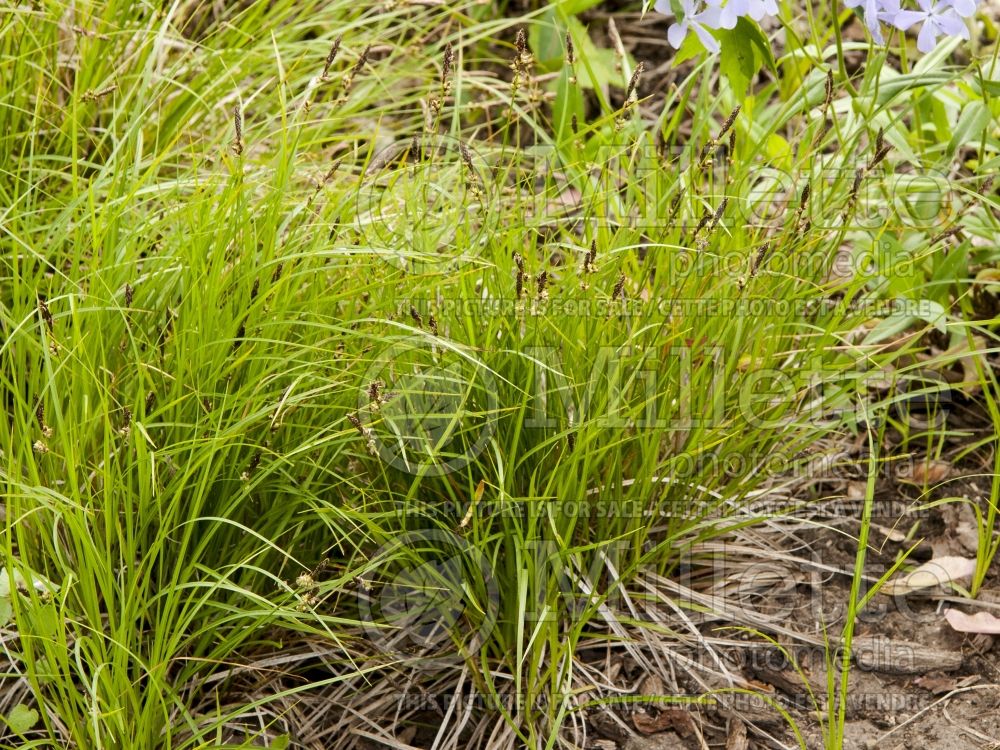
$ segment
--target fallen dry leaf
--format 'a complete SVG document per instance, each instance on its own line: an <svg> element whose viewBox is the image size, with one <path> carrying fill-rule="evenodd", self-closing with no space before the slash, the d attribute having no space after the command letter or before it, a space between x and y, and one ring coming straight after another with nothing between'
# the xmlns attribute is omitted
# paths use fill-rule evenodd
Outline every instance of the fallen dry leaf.
<svg viewBox="0 0 1000 750"><path fill-rule="evenodd" d="M638 731L646 735L651 735L673 729L681 738L687 738L696 735L697 728L690 712L684 709L674 708L661 709L657 714L651 714L643 710L636 711L633 715L633 724Z"/></svg>
<svg viewBox="0 0 1000 750"><path fill-rule="evenodd" d="M873 523L872 526L874 528L880 533L885 536L886 540L897 543L906 541L907 537L907 534L897 529L891 528Z"/></svg>
<svg viewBox="0 0 1000 750"><path fill-rule="evenodd" d="M743 721L736 716L731 720L725 750L748 750L749 746L746 727Z"/></svg>
<svg viewBox="0 0 1000 750"><path fill-rule="evenodd" d="M647 673L640 684L638 691L639 695L659 697L665 695L663 683L658 675L651 673Z"/></svg>
<svg viewBox="0 0 1000 750"><path fill-rule="evenodd" d="M951 608L945 611L945 618L954 630L965 633L988 634L1000 635L1000 619L987 612L979 612L974 615L969 615L957 609Z"/></svg>
<svg viewBox="0 0 1000 750"><path fill-rule="evenodd" d="M941 506L941 517L944 527L941 534L930 541L935 557L954 555L964 556L968 555L974 556L978 550L979 542L979 528L972 504L968 502L952 502Z"/></svg>
<svg viewBox="0 0 1000 750"><path fill-rule="evenodd" d="M897 471L897 476L900 481L924 486L938 484L949 478L952 472L952 466L949 462L929 459L911 464L902 464Z"/></svg>
<svg viewBox="0 0 1000 750"><path fill-rule="evenodd" d="M951 692L957 688L957 680L939 673L924 675L914 680L915 685L930 692L935 696Z"/></svg>
<svg viewBox="0 0 1000 750"><path fill-rule="evenodd" d="M883 593L894 596L913 592L919 590L943 585L949 582L971 577L976 569L976 560L954 556L946 556L930 560L909 573L886 584L882 589Z"/></svg>
<svg viewBox="0 0 1000 750"><path fill-rule="evenodd" d="M915 685L929 691L935 696L949 693L955 690L971 686L981 681L981 675L972 675L962 678L951 678L939 672L930 674L917 678L913 681Z"/></svg>

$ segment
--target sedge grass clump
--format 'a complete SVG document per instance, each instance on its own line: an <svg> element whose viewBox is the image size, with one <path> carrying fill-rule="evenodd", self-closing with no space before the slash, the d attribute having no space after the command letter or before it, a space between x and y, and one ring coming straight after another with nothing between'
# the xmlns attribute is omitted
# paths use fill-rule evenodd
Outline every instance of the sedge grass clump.
<svg viewBox="0 0 1000 750"><path fill-rule="evenodd" d="M63 18L55 9L11 14L0 40L3 71L22 85L3 87L0 152L19 172L0 175L10 207L3 218L0 367L8 427L0 437L6 505L4 564L24 580L49 581L11 597L8 681L26 683L40 720L26 741L48 747L195 747L239 740L295 743L306 729L294 701L323 703L331 747L378 726L424 741L425 717L370 696L415 683L439 696L472 691L487 702L442 722L439 736L456 744L491 734L512 747L583 741L574 717L585 706L588 649L624 644L642 657L646 635L665 636L644 577L669 576L688 562L685 551L755 519L736 516L761 482L790 471L816 441L858 429L848 405L865 393L864 374L906 354L853 337L872 322L862 305L885 291L885 269L858 267L847 278L830 278L830 264L844 246L876 240L857 217L890 203L879 191L904 146L916 156L925 148L903 113L929 84L865 78L854 101L823 62L801 55L803 85L793 92L763 81L746 107L706 65L695 65L667 89L650 85L653 65L632 64L620 34L612 32L614 76L584 54L578 27L555 29L555 55L531 46L533 17L501 19L483 3L372 6L339 1L255 3L193 11L177 5L156 18L123 4L88 2L94 29L138 29L81 41L70 82L57 78ZM891 213L876 235L914 244L925 236ZM966 90L943 79L933 84L955 96ZM968 223L995 221L971 208ZM997 548L984 529L984 558Z"/></svg>

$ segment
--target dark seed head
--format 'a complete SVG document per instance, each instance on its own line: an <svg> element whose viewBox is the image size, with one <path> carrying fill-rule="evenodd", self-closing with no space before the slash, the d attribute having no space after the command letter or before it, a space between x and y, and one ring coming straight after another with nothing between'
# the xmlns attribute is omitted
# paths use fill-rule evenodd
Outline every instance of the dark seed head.
<svg viewBox="0 0 1000 750"><path fill-rule="evenodd" d="M639 61L630 79L626 92L626 102L630 101L635 93L641 78L644 68L644 63Z"/></svg>
<svg viewBox="0 0 1000 750"><path fill-rule="evenodd" d="M726 121L724 123L716 139L717 141L721 141L733 126L741 110L741 106L738 105L730 114Z"/></svg>
<svg viewBox="0 0 1000 750"><path fill-rule="evenodd" d="M337 53L340 52L340 43L344 37L338 36L326 56L326 59L323 65L323 73L322 77L324 81L330 76L330 67L337 58Z"/></svg>
<svg viewBox="0 0 1000 750"><path fill-rule="evenodd" d="M365 65L367 64L371 49L371 45L369 43L363 51L355 65L352 72L352 78L361 72Z"/></svg>
<svg viewBox="0 0 1000 750"><path fill-rule="evenodd" d="M240 324L233 341L232 350L235 352L240 346L246 334L245 318Z"/></svg>
<svg viewBox="0 0 1000 750"><path fill-rule="evenodd" d="M235 155L240 156L244 152L243 129L243 116L239 103L234 108L234 113L233 117L234 121L235 139L232 148Z"/></svg>
<svg viewBox="0 0 1000 750"><path fill-rule="evenodd" d="M613 291L612 297L613 301L620 298L624 299L624 290L626 282L626 274L621 273Z"/></svg>
<svg viewBox="0 0 1000 750"><path fill-rule="evenodd" d="M447 88L454 62L454 51L450 42L445 45L442 67L441 82L442 88Z"/></svg>
<svg viewBox="0 0 1000 750"><path fill-rule="evenodd" d="M597 245L596 240L593 240L584 261L584 269L585 273L593 273L597 270L595 265L597 253Z"/></svg>
<svg viewBox="0 0 1000 750"><path fill-rule="evenodd" d="M38 298L38 309L41 316L49 331L52 332L54 325L54 320L49 309L46 300L40 296Z"/></svg>
<svg viewBox="0 0 1000 750"><path fill-rule="evenodd" d="M543 270L539 275L537 279L537 295L542 298L546 292L546 288L548 280L548 272Z"/></svg>

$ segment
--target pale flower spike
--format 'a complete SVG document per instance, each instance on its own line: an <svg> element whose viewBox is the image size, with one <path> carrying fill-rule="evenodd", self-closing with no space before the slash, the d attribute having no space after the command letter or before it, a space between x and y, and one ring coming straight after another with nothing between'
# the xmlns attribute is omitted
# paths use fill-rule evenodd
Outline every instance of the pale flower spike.
<svg viewBox="0 0 1000 750"><path fill-rule="evenodd" d="M973 17L977 11L979 2L975 0L907 0L908 4L915 2L919 9L902 7L900 0L842 0L845 6L855 9L861 16L875 44L885 44L884 24L903 31L920 24L916 47L924 54L931 52L942 37L956 37L966 40L972 38L966 20ZM673 48L680 49L689 31L693 30L707 51L713 53L720 52L719 41L712 35L711 30L733 29L740 18L745 17L757 22L778 15L778 0L661 0L656 0L653 6L656 12L676 17L668 30L668 41Z"/></svg>

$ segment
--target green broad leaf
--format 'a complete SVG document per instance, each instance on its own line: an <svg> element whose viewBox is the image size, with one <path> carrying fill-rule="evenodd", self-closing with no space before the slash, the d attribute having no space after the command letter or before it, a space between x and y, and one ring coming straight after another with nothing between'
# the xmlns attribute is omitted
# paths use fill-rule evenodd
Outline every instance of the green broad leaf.
<svg viewBox="0 0 1000 750"><path fill-rule="evenodd" d="M756 24L744 18L740 18L735 28L731 30L721 30L716 33L720 41L721 48L720 59L720 71L727 80L735 96L742 100L747 95L751 82L763 67L767 67L776 73L776 66L770 44L767 38Z"/></svg>
<svg viewBox="0 0 1000 750"><path fill-rule="evenodd" d="M559 0L556 4L559 10L564 13L571 15L576 15L599 5L602 0Z"/></svg>
<svg viewBox="0 0 1000 750"><path fill-rule="evenodd" d="M544 72L554 73L564 67L566 54L565 41L567 32L571 35L576 51L576 71L579 84L585 88L607 88L610 84L622 89L626 84L618 67L618 61L614 51L597 47L592 40L586 27L575 16L562 14L564 20L560 20L557 8L551 7L529 29L529 43L537 67ZM629 63L634 69L634 61Z"/></svg>
<svg viewBox="0 0 1000 750"><path fill-rule="evenodd" d="M933 256L934 264L931 281L926 287L925 295L939 303L947 306L955 282L965 279L968 274L970 243L966 240L946 254L938 253Z"/></svg>
<svg viewBox="0 0 1000 750"><path fill-rule="evenodd" d="M41 638L56 638L61 629L63 624L56 607L51 604L40 604L31 608L25 607L22 611L26 614L27 627L34 636Z"/></svg>
<svg viewBox="0 0 1000 750"><path fill-rule="evenodd" d="M770 41L757 24L750 21L744 18L738 19L744 26L746 34L762 67L765 67L777 76L778 74L778 67L773 52L772 46ZM736 30L740 30L740 24L738 23Z"/></svg>
<svg viewBox="0 0 1000 750"><path fill-rule="evenodd" d="M696 34L690 32L686 37L680 48L676 52L673 59L673 65L678 65L686 60L696 58L707 51Z"/></svg>
<svg viewBox="0 0 1000 750"><path fill-rule="evenodd" d="M555 90L556 94L553 105L553 121L559 142L568 142L572 137L572 121L575 114L579 123L583 123L585 111L583 95L579 87L570 83L570 71L568 66L564 67L555 83Z"/></svg>
<svg viewBox="0 0 1000 750"><path fill-rule="evenodd" d="M971 143L977 145L984 131L989 125L991 121L991 114L989 109L981 100L972 100L963 109L954 130L946 152L947 160L951 160L962 146Z"/></svg>
<svg viewBox="0 0 1000 750"><path fill-rule="evenodd" d="M906 331L912 325L914 321L913 317L904 313L896 313L887 317L881 321L868 333L863 342L863 345L873 345L884 340L892 338Z"/></svg>
<svg viewBox="0 0 1000 750"><path fill-rule="evenodd" d="M942 68L955 50L964 42L959 37L945 36L943 40L935 46L934 50L918 59L912 70L913 74L918 76L926 74Z"/></svg>
<svg viewBox="0 0 1000 750"><path fill-rule="evenodd" d="M941 86L952 81L954 74L947 72L928 71L921 74L905 74L894 78L880 85L876 101L877 107L884 107L897 97L911 90L920 88Z"/></svg>
<svg viewBox="0 0 1000 750"><path fill-rule="evenodd" d="M12 708L5 720L8 726L12 732L18 735L23 735L34 727L38 721L39 717L38 712L34 709L24 704L18 704Z"/></svg>
<svg viewBox="0 0 1000 750"><path fill-rule="evenodd" d="M947 313L944 307L938 303L928 299L916 300L917 304L913 304L915 300L907 300L896 298L902 307L901 311L893 313L881 321L864 339L863 345L868 346L893 338L906 331L918 320L932 325L942 333L947 333Z"/></svg>
<svg viewBox="0 0 1000 750"><path fill-rule="evenodd" d="M974 86L977 90L977 93L979 93L978 89L981 87L982 91L991 96L1000 96L1000 81L985 79L981 81L977 80L973 82Z"/></svg>
<svg viewBox="0 0 1000 750"><path fill-rule="evenodd" d="M923 285L924 281L922 272L913 259L910 253L892 236L884 235L873 249L878 260L878 272L886 281L889 296L896 298L915 298L915 294Z"/></svg>
<svg viewBox="0 0 1000 750"><path fill-rule="evenodd" d="M567 28L572 37L576 50L576 72L579 84L585 88L607 89L611 85L622 89L627 84L617 66L618 61L614 50L598 48L592 40L586 27L576 18L569 18ZM629 66L634 69L635 63L629 58Z"/></svg>
<svg viewBox="0 0 1000 750"><path fill-rule="evenodd" d="M948 142L952 136L951 120L943 103L938 97L922 97L918 109L926 122L931 123L935 131L935 141L942 144Z"/></svg>
<svg viewBox="0 0 1000 750"><path fill-rule="evenodd" d="M772 133L767 136L766 151L768 156L772 163L777 162L777 166L784 166L790 168L791 164L792 149L788 141L780 135Z"/></svg>
<svg viewBox="0 0 1000 750"><path fill-rule="evenodd" d="M13 616L13 609L11 601L8 597L0 597L0 626L7 625L11 620Z"/></svg>
<svg viewBox="0 0 1000 750"><path fill-rule="evenodd" d="M916 315L917 319L932 325L941 333L947 333L947 311L943 305L928 299L921 299L919 306L920 312Z"/></svg>
<svg viewBox="0 0 1000 750"><path fill-rule="evenodd" d="M565 32L561 24L557 20L555 8L550 8L528 29L529 44L537 66L545 72L552 72L562 66L565 56Z"/></svg>

